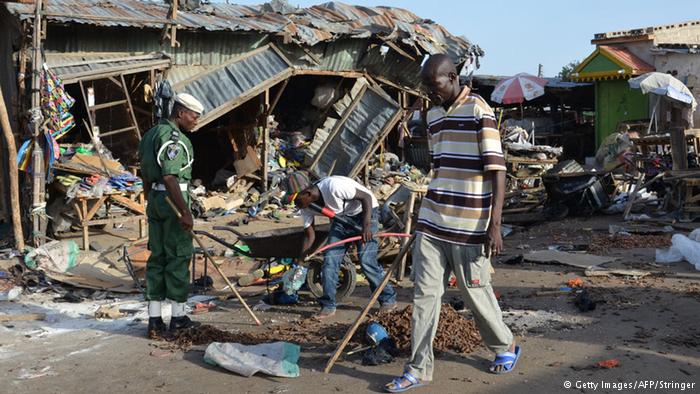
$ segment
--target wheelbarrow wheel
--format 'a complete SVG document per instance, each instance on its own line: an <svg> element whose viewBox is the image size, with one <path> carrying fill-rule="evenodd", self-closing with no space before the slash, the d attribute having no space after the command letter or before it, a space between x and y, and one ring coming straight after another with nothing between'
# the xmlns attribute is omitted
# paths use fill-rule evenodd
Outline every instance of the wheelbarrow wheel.
<svg viewBox="0 0 700 394"><path fill-rule="evenodd" d="M336 296L336 301L339 302L353 293L356 286L356 272L355 265L348 256L345 256L341 264ZM317 298L321 298L323 294L322 279L322 275L323 259L314 259L309 263L306 281L307 286L312 294Z"/></svg>

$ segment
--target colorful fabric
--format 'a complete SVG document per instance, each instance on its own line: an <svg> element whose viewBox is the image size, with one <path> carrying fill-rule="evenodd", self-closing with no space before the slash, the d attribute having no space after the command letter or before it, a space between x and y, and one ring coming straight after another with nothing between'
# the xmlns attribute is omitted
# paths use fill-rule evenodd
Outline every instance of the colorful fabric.
<svg viewBox="0 0 700 394"><path fill-rule="evenodd" d="M496 119L492 110L480 96L470 93L468 87L464 89L453 105L447 111L441 106L432 108L427 115L428 126L431 137L431 158L433 165L434 177L422 202L416 231L441 240L461 244L484 244L486 237L486 232L490 219L492 191L492 183L488 171L506 171L499 133L496 127Z"/></svg>
<svg viewBox="0 0 700 394"><path fill-rule="evenodd" d="M65 91L63 83L44 63L43 71L41 75L41 107L43 116L49 120L48 125L51 136L56 139L59 139L75 126L75 121L73 116L69 111L76 101Z"/></svg>

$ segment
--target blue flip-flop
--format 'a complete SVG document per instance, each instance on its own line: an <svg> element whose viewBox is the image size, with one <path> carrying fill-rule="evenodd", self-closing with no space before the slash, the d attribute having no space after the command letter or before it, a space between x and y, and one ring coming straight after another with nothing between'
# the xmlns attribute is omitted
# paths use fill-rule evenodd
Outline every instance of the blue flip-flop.
<svg viewBox="0 0 700 394"><path fill-rule="evenodd" d="M520 346L516 346L514 352L506 352L497 354L495 359L489 368L490 371L495 374L504 374L512 371L515 367L520 356L521 352ZM504 367L500 371L496 371L495 367L500 366Z"/></svg>
<svg viewBox="0 0 700 394"><path fill-rule="evenodd" d="M414 376L408 372L404 372L404 374L400 377L394 378L390 384L394 384L395 389L390 389L387 384L384 389L390 393L398 393L407 391L419 387L428 385L422 382ZM401 387L402 380L408 380L411 384L405 387Z"/></svg>

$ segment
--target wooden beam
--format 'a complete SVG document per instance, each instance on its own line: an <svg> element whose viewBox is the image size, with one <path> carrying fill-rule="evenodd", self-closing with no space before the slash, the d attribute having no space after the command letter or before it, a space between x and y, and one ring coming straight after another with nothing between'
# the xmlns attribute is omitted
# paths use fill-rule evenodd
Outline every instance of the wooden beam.
<svg viewBox="0 0 700 394"><path fill-rule="evenodd" d="M127 109L132 120L133 124L135 128L135 132L137 140L141 141L141 134L139 129L137 120L136 120L131 101L129 92L123 75L120 75L120 78L127 103Z"/></svg>
<svg viewBox="0 0 700 394"><path fill-rule="evenodd" d="M173 22L170 27L170 41L171 47L180 47L179 43L176 38L177 30L177 18L178 4L178 0L172 0L172 9L171 18Z"/></svg>
<svg viewBox="0 0 700 394"><path fill-rule="evenodd" d="M684 170L688 168L688 151L685 130L682 128L675 128L670 131L671 154L672 158L674 171L680 170Z"/></svg>
<svg viewBox="0 0 700 394"><path fill-rule="evenodd" d="M21 210L19 192L18 170L17 159L17 151L14 136L11 127L2 89L0 88L0 122L7 149L7 157L10 192L10 202L14 241L15 248L21 251L24 249L24 235L22 229L21 217L20 214ZM5 207L5 194L0 196L3 201L3 207Z"/></svg>
<svg viewBox="0 0 700 394"><path fill-rule="evenodd" d="M288 84L290 79L288 78L286 79L285 79L281 86L275 95L270 105L269 111L269 114L272 114Z"/></svg>
<svg viewBox="0 0 700 394"><path fill-rule="evenodd" d="M142 215L145 214L145 209L144 205L137 202L131 200L121 195L115 194L109 196L112 201L116 204L120 205Z"/></svg>
<svg viewBox="0 0 700 394"><path fill-rule="evenodd" d="M268 189L268 150L269 136L268 119L270 104L270 93L269 89L266 89L263 96L263 105L262 118L263 137L261 153L262 169L262 180L263 192L266 192Z"/></svg>

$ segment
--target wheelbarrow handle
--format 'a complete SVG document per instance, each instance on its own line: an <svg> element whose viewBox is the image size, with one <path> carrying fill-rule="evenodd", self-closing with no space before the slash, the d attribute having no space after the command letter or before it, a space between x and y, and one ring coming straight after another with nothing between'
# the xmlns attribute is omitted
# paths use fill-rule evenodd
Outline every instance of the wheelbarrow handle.
<svg viewBox="0 0 700 394"><path fill-rule="evenodd" d="M226 231L230 232L234 234L239 238L243 238L247 236L239 231L230 226L215 226L214 225L213 230L220 231Z"/></svg>
<svg viewBox="0 0 700 394"><path fill-rule="evenodd" d="M230 243L217 236L202 230L194 230L194 233L198 235L202 235L207 237L227 247L227 248L237 250L235 243L233 244Z"/></svg>

